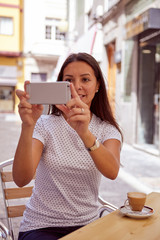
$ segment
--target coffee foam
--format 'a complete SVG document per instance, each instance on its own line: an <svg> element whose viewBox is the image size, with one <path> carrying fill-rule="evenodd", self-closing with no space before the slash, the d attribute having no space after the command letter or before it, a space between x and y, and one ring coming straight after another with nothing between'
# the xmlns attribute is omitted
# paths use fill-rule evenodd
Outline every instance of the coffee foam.
<svg viewBox="0 0 160 240"><path fill-rule="evenodd" d="M146 196L146 194L145 193L135 192L131 192L133 193L128 193L128 197L135 198L145 198Z"/></svg>

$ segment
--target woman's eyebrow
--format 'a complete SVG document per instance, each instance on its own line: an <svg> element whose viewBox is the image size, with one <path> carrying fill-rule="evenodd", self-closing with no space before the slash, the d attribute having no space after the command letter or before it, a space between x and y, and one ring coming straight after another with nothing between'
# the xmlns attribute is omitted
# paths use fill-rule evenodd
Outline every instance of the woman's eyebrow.
<svg viewBox="0 0 160 240"><path fill-rule="evenodd" d="M63 76L66 77L66 76L69 77L73 77L73 75L67 74Z"/></svg>
<svg viewBox="0 0 160 240"><path fill-rule="evenodd" d="M91 76L91 74L89 73L84 73L79 76L87 76L85 75ZM65 74L64 77L73 77L73 75L69 74Z"/></svg>
<svg viewBox="0 0 160 240"><path fill-rule="evenodd" d="M88 73L83 73L85 74L81 74L80 76L84 76L89 75L90 76L92 74Z"/></svg>

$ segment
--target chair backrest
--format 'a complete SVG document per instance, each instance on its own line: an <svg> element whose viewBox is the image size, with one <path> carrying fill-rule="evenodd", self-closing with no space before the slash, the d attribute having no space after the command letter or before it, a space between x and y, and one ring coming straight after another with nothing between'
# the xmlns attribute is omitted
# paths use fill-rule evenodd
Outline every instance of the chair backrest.
<svg viewBox="0 0 160 240"><path fill-rule="evenodd" d="M26 202L31 195L32 194L33 182L31 184L21 188L17 187L13 180L12 173L12 169L13 159L10 159L0 163L0 177L2 189L2 193L4 202L4 209L6 216L8 227L8 228L14 238L13 234L14 236L13 230L12 223L11 219L23 216L23 213L25 209L25 206Z"/></svg>

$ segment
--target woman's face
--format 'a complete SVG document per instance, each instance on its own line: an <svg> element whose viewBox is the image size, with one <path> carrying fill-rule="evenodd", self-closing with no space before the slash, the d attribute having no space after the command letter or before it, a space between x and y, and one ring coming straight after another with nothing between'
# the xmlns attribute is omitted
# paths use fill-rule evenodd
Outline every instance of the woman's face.
<svg viewBox="0 0 160 240"><path fill-rule="evenodd" d="M76 61L78 62L73 62L68 64L65 68L63 74L63 81L67 81L71 82L74 86L78 94L82 101L90 107L91 105L92 99L94 98L95 94L99 88L99 83L96 78L94 74L94 71L90 65L85 62L81 61Z"/></svg>

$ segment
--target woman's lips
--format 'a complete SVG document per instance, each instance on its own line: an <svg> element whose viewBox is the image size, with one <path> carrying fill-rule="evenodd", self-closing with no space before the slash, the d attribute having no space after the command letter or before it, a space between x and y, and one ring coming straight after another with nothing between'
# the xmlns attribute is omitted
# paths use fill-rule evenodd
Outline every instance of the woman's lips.
<svg viewBox="0 0 160 240"><path fill-rule="evenodd" d="M85 95L81 95L81 93L79 96L81 99L85 97Z"/></svg>

